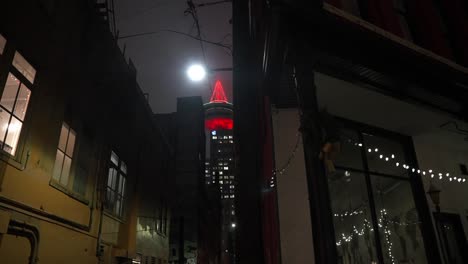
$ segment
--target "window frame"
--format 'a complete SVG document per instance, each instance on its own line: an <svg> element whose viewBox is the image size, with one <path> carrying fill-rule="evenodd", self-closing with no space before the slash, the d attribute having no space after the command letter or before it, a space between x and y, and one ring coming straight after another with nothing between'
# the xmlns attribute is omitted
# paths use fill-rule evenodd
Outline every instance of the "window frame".
<svg viewBox="0 0 468 264"><path fill-rule="evenodd" d="M80 148L81 137L78 128L77 130L75 125L69 125L73 123L71 122L62 121L57 139L57 143L55 149L54 156L59 150L59 145L60 137L63 125L67 125L70 133L70 128L75 132L75 140L72 158L70 168L68 181L66 185L61 184L60 181L53 178L53 175L55 167L55 161L52 168L51 175L49 182L50 186L58 190L84 204L89 205L90 202L88 194L88 191L83 195L73 190L73 186L75 181L76 174L76 170L79 162ZM89 178L88 183L89 185Z"/></svg>
<svg viewBox="0 0 468 264"><path fill-rule="evenodd" d="M0 93L2 96L6 84L9 73L13 74L19 81L29 89L31 93L24 118L21 122L22 123L22 127L18 137L15 154L13 155L8 152L3 150L3 148L0 149L0 159L12 166L19 169L24 169L28 161L29 155L29 151L25 152L26 140L26 135L29 133L30 121L32 113L31 110L33 108L34 100L34 96L36 88L36 83L38 74L37 67L26 58L29 56L24 56L24 53L16 49L15 44L3 34L1 35L6 39L6 43L3 52L0 56ZM36 72L33 84L13 65L13 60L16 53L19 53Z"/></svg>
<svg viewBox="0 0 468 264"><path fill-rule="evenodd" d="M106 213L119 220L124 220L125 218L126 210L125 206L127 194L126 193L128 189L128 168L127 163L123 161L121 157L117 155L116 151L111 150L108 156L108 166L105 183L105 196L105 204L104 208ZM115 189L109 186L109 180L111 169L118 170L115 178ZM118 192L120 181L122 175L123 175L124 181L122 187L122 194ZM115 212L116 208L117 201L119 197L121 198L120 203L120 208L119 212ZM113 163L112 158L113 153L118 159L117 164ZM109 190L114 193L114 197L112 201L109 201L109 196L113 197L109 194ZM126 169L126 173L122 173L122 164L124 164ZM110 208L110 203L112 205Z"/></svg>
<svg viewBox="0 0 468 264"><path fill-rule="evenodd" d="M440 254L438 250L437 241L435 234L433 219L431 217L431 212L428 205L424 188L421 176L415 172L408 170L409 177L397 176L373 171L369 169L367 153L367 147L376 147L374 146L366 146L364 138L364 134L369 134L398 142L402 145L406 162L419 168L417 160L412 138L401 134L358 122L339 117L335 117L336 122L343 125L342 127L357 132L359 141L363 144L359 151L363 162L363 168L361 169L336 165L336 169L362 173L366 181L367 189L367 195L369 198L369 205L373 215L373 221L377 220L376 215L377 207L375 203L375 197L373 192L371 180L376 177L382 177L404 181L410 183L414 201L421 223L421 233L428 263L435 264L440 258ZM382 254L383 247L378 244L383 241L378 232L374 232L376 245L376 250L381 252L377 255ZM328 191L329 198L330 204L332 198ZM372 224L378 226L377 222ZM379 258L379 262L384 260ZM334 234L332 239L335 241ZM332 224L333 232L334 233L334 228Z"/></svg>

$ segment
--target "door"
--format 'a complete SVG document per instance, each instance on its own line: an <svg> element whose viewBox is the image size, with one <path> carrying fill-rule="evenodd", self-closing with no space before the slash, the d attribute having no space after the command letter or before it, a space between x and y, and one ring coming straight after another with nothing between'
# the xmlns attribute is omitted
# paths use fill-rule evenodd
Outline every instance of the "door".
<svg viewBox="0 0 468 264"><path fill-rule="evenodd" d="M455 214L443 213L435 213L434 215L443 252L446 263L455 264L464 264L468 263L468 259L467 252L468 251L466 239L462 225L459 215Z"/></svg>

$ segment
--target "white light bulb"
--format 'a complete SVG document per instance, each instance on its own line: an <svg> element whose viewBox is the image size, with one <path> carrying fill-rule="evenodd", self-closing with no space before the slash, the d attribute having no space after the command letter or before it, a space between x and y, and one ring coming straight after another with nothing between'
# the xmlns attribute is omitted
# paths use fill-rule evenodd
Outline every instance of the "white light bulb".
<svg viewBox="0 0 468 264"><path fill-rule="evenodd" d="M399 166L399 162L397 162L396 164L397 168Z"/></svg>
<svg viewBox="0 0 468 264"><path fill-rule="evenodd" d="M429 170L429 173L432 173L432 170Z"/></svg>
<svg viewBox="0 0 468 264"><path fill-rule="evenodd" d="M358 143L358 146L361 147L362 147L362 143Z"/></svg>
<svg viewBox="0 0 468 264"><path fill-rule="evenodd" d="M379 158L382 159L383 157L383 155L380 155Z"/></svg>
<svg viewBox="0 0 468 264"><path fill-rule="evenodd" d="M373 151L378 152L378 148L374 148L376 149Z"/></svg>
<svg viewBox="0 0 468 264"><path fill-rule="evenodd" d="M369 147L368 152L372 152L372 151Z"/></svg>
<svg viewBox="0 0 468 264"><path fill-rule="evenodd" d="M447 178L450 174L448 173L446 173Z"/></svg>
<svg viewBox="0 0 468 264"><path fill-rule="evenodd" d="M387 157L385 157L385 161L388 161L390 159Z"/></svg>
<svg viewBox="0 0 468 264"><path fill-rule="evenodd" d="M461 182L461 178L458 178L458 182Z"/></svg>

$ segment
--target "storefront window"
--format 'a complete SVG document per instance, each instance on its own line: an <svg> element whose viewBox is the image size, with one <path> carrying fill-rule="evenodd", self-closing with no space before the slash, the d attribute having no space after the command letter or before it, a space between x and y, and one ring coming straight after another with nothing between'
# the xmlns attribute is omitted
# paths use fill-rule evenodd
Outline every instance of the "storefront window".
<svg viewBox="0 0 468 264"><path fill-rule="evenodd" d="M335 171L327 171L329 189L339 263L346 264L383 263L387 264L402 263L427 263L421 228L421 223L415 203L409 176L412 168L406 168L407 159L404 145L396 138L388 138L358 129L346 129L342 131L341 150L335 161Z"/></svg>

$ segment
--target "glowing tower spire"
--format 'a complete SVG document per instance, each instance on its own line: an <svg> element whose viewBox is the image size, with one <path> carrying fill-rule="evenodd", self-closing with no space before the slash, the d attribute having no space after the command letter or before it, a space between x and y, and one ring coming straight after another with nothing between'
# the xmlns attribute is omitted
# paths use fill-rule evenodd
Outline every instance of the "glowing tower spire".
<svg viewBox="0 0 468 264"><path fill-rule="evenodd" d="M215 84L215 86L212 95L210 99L210 103L228 103L228 101L224 91L224 89L220 81L218 79Z"/></svg>

